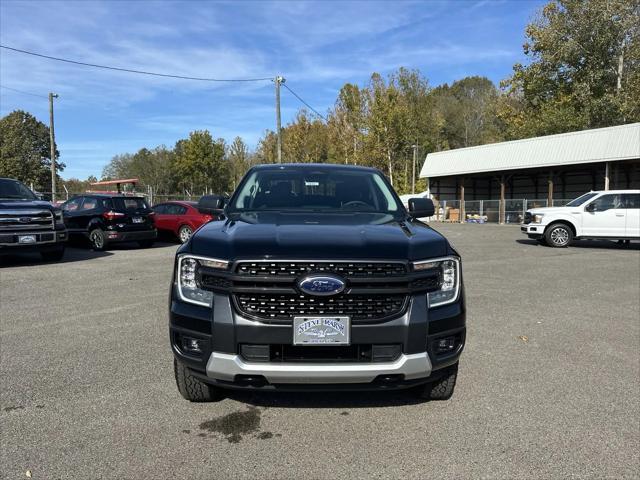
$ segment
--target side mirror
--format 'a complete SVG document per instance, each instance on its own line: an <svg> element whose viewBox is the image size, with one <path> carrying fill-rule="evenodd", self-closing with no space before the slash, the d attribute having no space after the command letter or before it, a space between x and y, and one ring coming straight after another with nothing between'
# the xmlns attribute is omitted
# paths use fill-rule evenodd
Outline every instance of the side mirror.
<svg viewBox="0 0 640 480"><path fill-rule="evenodd" d="M225 197L217 195L205 195L200 198L198 202L197 207L198 211L203 214L214 215L220 215L223 211L225 204Z"/></svg>
<svg viewBox="0 0 640 480"><path fill-rule="evenodd" d="M593 202L586 206L585 211L590 212L594 212L597 210L595 202Z"/></svg>
<svg viewBox="0 0 640 480"><path fill-rule="evenodd" d="M435 208L432 200L427 198L412 198L408 200L409 211L410 215L414 218L430 217L435 214Z"/></svg>

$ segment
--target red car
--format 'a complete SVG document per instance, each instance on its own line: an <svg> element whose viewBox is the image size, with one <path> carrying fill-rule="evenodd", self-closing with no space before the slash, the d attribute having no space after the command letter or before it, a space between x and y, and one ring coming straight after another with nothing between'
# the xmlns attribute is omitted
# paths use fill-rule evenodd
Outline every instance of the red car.
<svg viewBox="0 0 640 480"><path fill-rule="evenodd" d="M183 201L171 201L155 205L152 209L155 213L155 226L158 231L167 231L177 236L181 243L186 243L189 239L193 232L203 224L212 220L213 216L200 213L197 209L197 202Z"/></svg>

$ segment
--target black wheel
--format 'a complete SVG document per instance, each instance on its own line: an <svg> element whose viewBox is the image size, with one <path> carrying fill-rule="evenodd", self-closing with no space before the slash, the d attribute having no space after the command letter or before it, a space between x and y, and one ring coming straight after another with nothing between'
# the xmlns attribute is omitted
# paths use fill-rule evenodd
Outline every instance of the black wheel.
<svg viewBox="0 0 640 480"><path fill-rule="evenodd" d="M458 371L458 363L455 364L447 368L442 377L421 387L420 394L421 397L428 400L448 400L453 395Z"/></svg>
<svg viewBox="0 0 640 480"><path fill-rule="evenodd" d="M94 228L89 234L89 242L93 250L98 251L102 251L106 248L107 240L104 231L99 228Z"/></svg>
<svg viewBox="0 0 640 480"><path fill-rule="evenodd" d="M143 248L149 248L153 246L154 242L154 240L141 240L143 241L138 241L139 246Z"/></svg>
<svg viewBox="0 0 640 480"><path fill-rule="evenodd" d="M220 389L204 382L198 378L192 375L188 367L174 358L174 370L177 387L182 397L192 402L206 402L217 401L223 398L224 395Z"/></svg>
<svg viewBox="0 0 640 480"><path fill-rule="evenodd" d="M64 246L56 250L50 251L40 252L42 258L46 261L58 261L62 259L64 255L65 251L65 250Z"/></svg>
<svg viewBox="0 0 640 480"><path fill-rule="evenodd" d="M552 247L561 248L569 246L569 245L573 239L573 233L571 228L568 224L558 223L560 224L551 225L545 232L544 237L548 245Z"/></svg>
<svg viewBox="0 0 640 480"><path fill-rule="evenodd" d="M178 237L181 243L186 243L190 238L193 232L191 228L187 225L183 225L179 230L178 235Z"/></svg>

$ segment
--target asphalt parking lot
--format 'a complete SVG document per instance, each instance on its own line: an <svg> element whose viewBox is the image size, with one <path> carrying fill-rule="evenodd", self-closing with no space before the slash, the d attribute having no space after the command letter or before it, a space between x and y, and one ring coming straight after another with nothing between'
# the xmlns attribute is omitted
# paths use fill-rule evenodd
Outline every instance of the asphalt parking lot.
<svg viewBox="0 0 640 480"><path fill-rule="evenodd" d="M176 245L165 243L148 250L120 248L101 253L71 248L62 263L41 264L36 256L4 261L0 271L0 391L1 478L24 478L28 470L34 478L185 478L309 478L637 478L640 467L640 244L624 248L609 242L586 242L568 249L550 249L524 239L517 227L489 225L436 225L462 252L468 304L468 338L454 398L446 402L421 403L409 392L364 394L352 393L278 394L235 392L219 403L192 404L182 399L175 388L167 331L167 292Z"/></svg>

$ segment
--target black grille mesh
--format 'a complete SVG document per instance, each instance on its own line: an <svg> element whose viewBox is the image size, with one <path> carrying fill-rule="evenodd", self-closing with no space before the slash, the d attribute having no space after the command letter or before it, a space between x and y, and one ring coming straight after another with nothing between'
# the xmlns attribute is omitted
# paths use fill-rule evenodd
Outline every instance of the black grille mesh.
<svg viewBox="0 0 640 480"><path fill-rule="evenodd" d="M297 277L311 272L318 273L332 273L348 277L381 277L402 276L407 273L406 267L403 263L383 262L322 262L277 261L273 262L242 262L237 265L236 269L236 273L240 275L253 276L276 276Z"/></svg>
<svg viewBox="0 0 640 480"><path fill-rule="evenodd" d="M347 315L354 321L363 320L380 320L400 314L405 307L406 295L383 295L379 294L365 295L344 295L327 298L314 297L298 294L236 294L235 298L238 309L244 314L266 320L291 320L293 316L312 315Z"/></svg>

